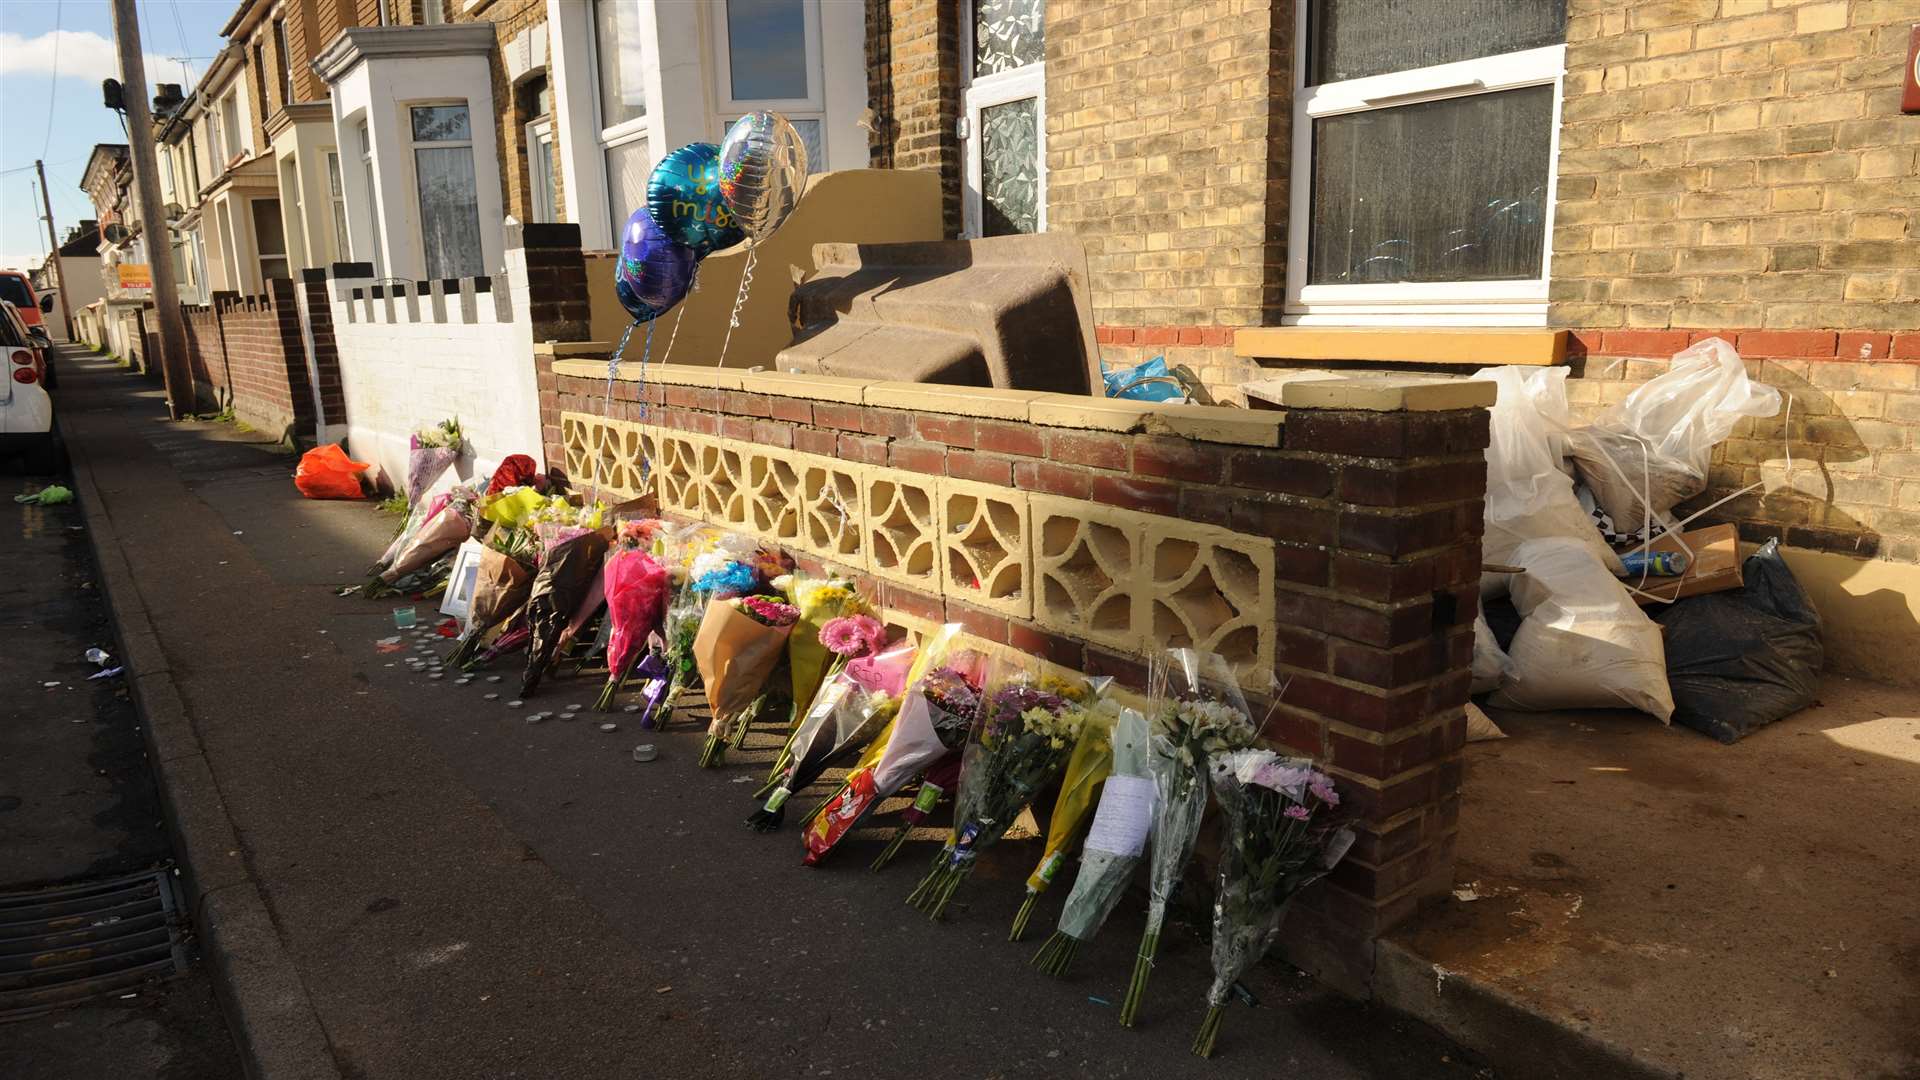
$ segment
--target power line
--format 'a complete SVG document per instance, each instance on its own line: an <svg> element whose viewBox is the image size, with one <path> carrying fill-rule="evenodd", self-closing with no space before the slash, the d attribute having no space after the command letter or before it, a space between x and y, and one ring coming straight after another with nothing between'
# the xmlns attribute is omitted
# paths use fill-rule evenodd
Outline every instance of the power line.
<svg viewBox="0 0 1920 1080"><path fill-rule="evenodd" d="M47 122L41 158L44 158L50 148L51 135L54 124L55 107L58 100L57 92L59 71L59 56L61 36L61 21L63 13L63 0L56 0L56 23L54 31L52 62L52 69L47 110Z"/></svg>
<svg viewBox="0 0 1920 1080"><path fill-rule="evenodd" d="M182 55L177 58L169 58L179 60L187 74L188 91L191 92L195 79L191 62L195 58L189 55L190 51L180 13L178 0L169 0L171 10Z"/></svg>

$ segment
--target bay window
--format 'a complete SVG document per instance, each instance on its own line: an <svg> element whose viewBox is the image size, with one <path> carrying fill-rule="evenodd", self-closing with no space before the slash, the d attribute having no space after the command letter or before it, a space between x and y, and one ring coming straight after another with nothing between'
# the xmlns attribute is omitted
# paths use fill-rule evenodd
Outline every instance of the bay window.
<svg viewBox="0 0 1920 1080"><path fill-rule="evenodd" d="M409 112L426 276L431 280L484 275L472 136L467 105L463 104L411 106Z"/></svg>
<svg viewBox="0 0 1920 1080"><path fill-rule="evenodd" d="M654 163L647 137L646 63L642 41L642 7L638 0L595 0L593 7L593 35L599 90L599 139L604 157L611 217L617 235L632 212L645 204L646 185Z"/></svg>
<svg viewBox="0 0 1920 1080"><path fill-rule="evenodd" d="M1300 53L1294 102L1287 321L1305 324L1419 322L1494 325L1540 324L1545 321L1556 142L1564 65L1566 0L1457 0L1442 4L1408 4L1385 0L1318 0L1298 4Z"/></svg>

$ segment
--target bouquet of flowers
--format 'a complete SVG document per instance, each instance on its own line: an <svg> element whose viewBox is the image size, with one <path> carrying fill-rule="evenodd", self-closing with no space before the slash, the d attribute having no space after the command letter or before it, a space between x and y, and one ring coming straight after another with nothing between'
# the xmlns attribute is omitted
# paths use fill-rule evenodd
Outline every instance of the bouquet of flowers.
<svg viewBox="0 0 1920 1080"><path fill-rule="evenodd" d="M1065 903L1057 929L1035 956L1031 964L1046 974L1063 976L1080 946L1100 928L1124 892L1143 853L1151 825L1156 795L1148 764L1148 726L1144 715L1134 709L1123 707L1114 723L1111 740L1111 771L1101 790L1099 804L1083 850L1081 867Z"/></svg>
<svg viewBox="0 0 1920 1080"><path fill-rule="evenodd" d="M391 562L371 580L364 594L371 597L414 591L416 586L428 583L404 580L422 569L432 566L471 536L473 527L473 508L479 493L473 488L457 486L434 502L439 508L402 546Z"/></svg>
<svg viewBox="0 0 1920 1080"><path fill-rule="evenodd" d="M480 500L480 516L500 526L529 529L536 515L549 508L549 498L533 486L517 486L489 492Z"/></svg>
<svg viewBox="0 0 1920 1080"><path fill-rule="evenodd" d="M495 528L483 543L466 630L447 659L447 663L464 665L475 655L486 636L523 608L531 591L533 581L532 550L519 530Z"/></svg>
<svg viewBox="0 0 1920 1080"><path fill-rule="evenodd" d="M877 653L879 629L871 632L857 625L842 629L834 619L823 627L822 638L831 640L830 648L839 656L841 648L869 650L837 667L817 692L791 739L788 764L778 775L764 805L748 817L747 824L759 831L774 831L784 821L784 805L793 793L813 784L838 759L852 749L869 743L895 717L915 651L911 644ZM848 618L872 621L863 615Z"/></svg>
<svg viewBox="0 0 1920 1080"><path fill-rule="evenodd" d="M979 707L983 660L978 654L956 648L960 625L948 624L922 642L895 720L834 794L814 812L803 833L805 865L818 866L861 819L913 777L946 754L964 744Z"/></svg>
<svg viewBox="0 0 1920 1080"><path fill-rule="evenodd" d="M1009 941L1021 941L1039 895L1051 885L1072 846L1094 810L1096 795L1111 772L1113 761L1112 735L1121 708L1104 698L1088 711L1067 765L1048 825L1042 856L1026 883L1026 894L1010 930Z"/></svg>
<svg viewBox="0 0 1920 1080"><path fill-rule="evenodd" d="M597 503L587 508L576 508L562 496L555 495L546 506L532 515L534 532L539 539L542 555L526 607L529 653L519 696L529 696L537 687L557 651L561 634L598 575L609 541L598 531L604 507Z"/></svg>
<svg viewBox="0 0 1920 1080"><path fill-rule="evenodd" d="M1156 794L1151 840L1150 899L1147 922L1119 1022L1133 1027L1155 957L1168 901L1192 854L1206 806L1209 762L1214 755L1248 747L1258 734L1228 663L1218 654L1178 648L1153 657L1149 672L1151 747L1148 763Z"/></svg>
<svg viewBox="0 0 1920 1080"><path fill-rule="evenodd" d="M1208 1010L1191 1050L1203 1058L1212 1056L1232 986L1245 970L1265 954L1277 935L1287 904L1299 891L1328 873L1339 862L1353 842L1353 831L1329 821L1340 801L1330 779L1304 758L1287 758L1267 750L1241 750L1216 756L1211 769L1212 788L1226 817L1213 922L1212 963L1215 975L1208 992Z"/></svg>
<svg viewBox="0 0 1920 1080"><path fill-rule="evenodd" d="M545 478L539 475L537 465L529 455L513 454L504 458L494 471L486 491L490 495L497 494L511 487L538 486L543 483Z"/></svg>
<svg viewBox="0 0 1920 1080"><path fill-rule="evenodd" d="M798 609L775 596L752 595L710 602L693 644L693 653L708 699L712 717L708 737L698 764L702 767L716 767L723 763L725 751L733 736L733 725L747 723L758 704L763 687L782 654L787 639L799 615Z"/></svg>
<svg viewBox="0 0 1920 1080"><path fill-rule="evenodd" d="M466 443L457 417L442 421L434 427L411 433L410 440L406 489L410 503L419 501L434 481L455 463Z"/></svg>
<svg viewBox="0 0 1920 1080"><path fill-rule="evenodd" d="M1077 743L1094 696L1085 677L1063 678L1039 673L1037 662L1024 657L996 657L990 666L981 713L964 750L952 832L928 873L907 900L934 919L940 918L960 884L970 875L980 852L998 841L1023 809L1062 772Z"/></svg>
<svg viewBox="0 0 1920 1080"><path fill-rule="evenodd" d="M797 573L780 575L773 581L801 613L787 644L792 706L787 739L766 778L771 785L786 767L802 715L800 709L814 699L823 684L850 659L875 651L884 641L884 628L869 615L867 605L855 594L849 581L813 578ZM826 641L825 628L830 625L839 627L838 643L851 651L839 651ZM847 621L850 616L862 620L857 623Z"/></svg>
<svg viewBox="0 0 1920 1080"><path fill-rule="evenodd" d="M621 522L613 549L603 567L601 576L611 630L608 640L608 678L595 707L603 711L611 707L615 695L639 663L649 634L660 628L665 617L670 580L668 570L648 552L661 523L644 521Z"/></svg>

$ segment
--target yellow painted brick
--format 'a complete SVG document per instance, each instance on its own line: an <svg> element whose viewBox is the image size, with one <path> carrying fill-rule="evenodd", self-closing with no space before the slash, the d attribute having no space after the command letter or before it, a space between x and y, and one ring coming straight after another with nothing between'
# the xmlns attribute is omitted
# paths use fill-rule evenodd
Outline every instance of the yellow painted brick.
<svg viewBox="0 0 1920 1080"><path fill-rule="evenodd" d="M1892 147L1866 150L1859 155L1859 177L1864 178L1889 178L1914 175L1917 152L1911 147Z"/></svg>
<svg viewBox="0 0 1920 1080"><path fill-rule="evenodd" d="M1900 280L1897 272L1854 273L1847 276L1843 299L1851 301L1889 301L1900 295Z"/></svg>
<svg viewBox="0 0 1920 1080"><path fill-rule="evenodd" d="M1823 190L1817 187L1799 187L1774 189L1770 194L1770 209L1776 212L1786 212L1816 210L1821 207L1823 199Z"/></svg>
<svg viewBox="0 0 1920 1080"><path fill-rule="evenodd" d="M1702 49L1782 37L1794 32L1795 22L1794 13L1784 11L1760 15L1706 22L1698 27L1695 34L1695 46Z"/></svg>
<svg viewBox="0 0 1920 1080"><path fill-rule="evenodd" d="M1646 49L1650 58L1688 51L1692 47L1693 31L1692 26L1679 26L1648 33Z"/></svg>
<svg viewBox="0 0 1920 1080"><path fill-rule="evenodd" d="M1794 99L1770 101L1762 106L1762 119L1765 124L1784 126L1814 124L1855 119L1865 115L1866 95L1860 92L1845 92Z"/></svg>
<svg viewBox="0 0 1920 1080"><path fill-rule="evenodd" d="M1799 35L1831 30L1845 29L1848 23L1848 5L1845 0L1832 0L1832 2L1813 4L1799 8L1794 13L1794 29Z"/></svg>

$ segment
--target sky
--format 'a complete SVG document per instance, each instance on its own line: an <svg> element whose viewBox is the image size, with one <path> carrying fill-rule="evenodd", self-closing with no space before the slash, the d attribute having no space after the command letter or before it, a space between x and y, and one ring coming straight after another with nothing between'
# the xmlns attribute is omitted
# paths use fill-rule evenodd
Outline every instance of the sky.
<svg viewBox="0 0 1920 1080"><path fill-rule="evenodd" d="M0 268L26 268L40 263L48 247L33 168L36 158L46 161L53 216L61 239L80 218L93 216L90 202L78 185L94 144L127 142L120 118L101 104L100 81L119 77L109 4L104 0L0 0L0 145ZM237 6L239 0L137 0L148 83L181 82L188 91L223 43L217 33Z"/></svg>

